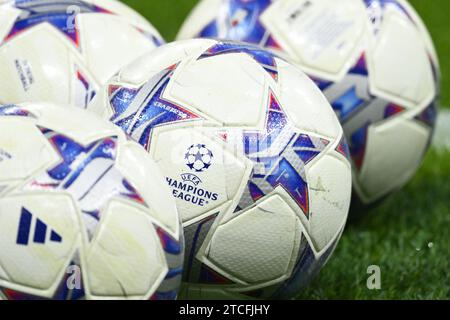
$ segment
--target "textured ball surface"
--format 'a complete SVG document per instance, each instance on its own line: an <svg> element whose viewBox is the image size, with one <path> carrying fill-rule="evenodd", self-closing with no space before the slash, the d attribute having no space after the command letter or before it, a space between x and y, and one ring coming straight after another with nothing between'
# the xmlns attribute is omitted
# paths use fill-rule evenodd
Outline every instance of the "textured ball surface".
<svg viewBox="0 0 450 320"><path fill-rule="evenodd" d="M439 64L432 41L425 26L418 15L406 0L202 0L185 23L179 34L178 38L207 37L243 41L259 45L287 57L314 79L332 105L343 126L352 155L354 186L359 197L364 203L371 203L402 187L415 175L429 146L435 125L439 94Z"/></svg>
<svg viewBox="0 0 450 320"><path fill-rule="evenodd" d="M184 251L183 237L176 206L157 166L140 146L126 137L121 130L106 121L77 108L38 104L0 106L0 299L20 300L25 299L175 299L180 286Z"/></svg>
<svg viewBox="0 0 450 320"><path fill-rule="evenodd" d="M351 168L342 128L326 99L310 79L297 68L271 53L253 46L210 40L191 40L166 45L139 59L114 76L93 102L91 110L111 120L147 149L164 173L182 217L186 241L186 252L183 295L190 298L267 297L291 297L320 270L333 251L345 226L351 195Z"/></svg>
<svg viewBox="0 0 450 320"><path fill-rule="evenodd" d="M144 18L130 8L116 0L61 0L57 1L39 0L2 0L0 4L0 75L0 103L16 103L26 101L49 102L86 108L101 86L122 67L144 53L153 49L163 43L161 36Z"/></svg>

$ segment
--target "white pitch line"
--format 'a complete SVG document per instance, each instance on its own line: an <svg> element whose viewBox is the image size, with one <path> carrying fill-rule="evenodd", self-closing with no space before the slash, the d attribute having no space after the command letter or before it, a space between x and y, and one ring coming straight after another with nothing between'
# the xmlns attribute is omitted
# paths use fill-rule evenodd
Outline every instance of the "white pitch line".
<svg viewBox="0 0 450 320"><path fill-rule="evenodd" d="M437 148L443 150L449 150L450 152L450 111L448 110L441 110L438 117L436 130L434 138L433 145Z"/></svg>

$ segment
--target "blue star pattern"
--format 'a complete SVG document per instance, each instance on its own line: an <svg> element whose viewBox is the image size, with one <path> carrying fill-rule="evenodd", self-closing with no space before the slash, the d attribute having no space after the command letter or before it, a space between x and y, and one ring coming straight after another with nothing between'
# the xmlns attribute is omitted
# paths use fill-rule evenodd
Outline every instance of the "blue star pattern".
<svg viewBox="0 0 450 320"><path fill-rule="evenodd" d="M58 0L54 1L42 0L14 0L14 6L21 11L19 16L14 23L10 31L5 38L5 42L11 40L21 33L33 27L43 23L47 23L51 25L59 31L76 47L80 49L80 38L76 18L78 14L95 13L100 13L114 15L116 14L107 9L95 4L90 3L82 0ZM157 46L164 44L163 39L136 26L137 30Z"/></svg>
<svg viewBox="0 0 450 320"><path fill-rule="evenodd" d="M405 16L409 18L410 21L416 25L415 20L411 17L410 13L399 1L395 0L364 0L365 5L368 9L368 13L371 21L375 28L375 33L379 33L379 26L381 25L383 18L383 12L388 6L392 6L401 11Z"/></svg>
<svg viewBox="0 0 450 320"><path fill-rule="evenodd" d="M219 42L210 48L203 54L199 58L199 60L220 55L235 53L243 53L247 54L253 58L273 79L278 80L278 72L276 63L274 55L267 51L251 45L247 45L229 42Z"/></svg>
<svg viewBox="0 0 450 320"><path fill-rule="evenodd" d="M63 34L74 44L78 47L79 45L79 36L75 18L77 14L86 13L110 13L108 10L92 4L79 0L60 0L56 1L34 0L15 0L15 7L21 10L21 13L15 22L11 30L7 36L6 41L10 40L22 32L32 27L42 23L49 23ZM76 7L78 11L69 10Z"/></svg>
<svg viewBox="0 0 450 320"><path fill-rule="evenodd" d="M306 217L309 217L309 206L308 187L305 170L305 165L312 161L327 147L329 141L304 134L300 134L289 124L286 116L273 92L271 92L267 112L266 127L260 131L241 131L236 135L235 131L226 129L218 135L233 145L243 145L245 154L254 164L254 172L237 210L246 208L278 187L283 187L297 204ZM136 141L148 149L150 148L152 130L158 126L167 125L183 121L189 121L202 120L195 113L162 98L163 94L177 65L161 72L138 89L113 86L109 89L110 101L113 112L112 121L119 126ZM233 43L225 43L219 42L204 53L199 59L205 59L223 54L241 52L249 55L269 73L271 77L278 74L274 56L269 52L250 46ZM192 157L188 164L189 169L203 171L209 167L209 162L195 167L195 163L199 163L200 154L187 154L186 158Z"/></svg>
<svg viewBox="0 0 450 320"><path fill-rule="evenodd" d="M22 190L64 191L70 194L77 203L83 215L83 220L88 236L88 241L92 241L101 219L102 213L111 199L118 197L130 201L136 205L148 208L148 206L140 194L116 167L116 163L118 152L118 144L117 137L102 138L87 145L82 145L66 135L38 126L38 128L59 156L59 162L39 174L25 185ZM182 243L176 240L158 225L154 225L167 258L169 266L169 271L162 285L150 299L173 299L179 291L174 287L178 284L174 279L181 276L182 269L180 259L183 252ZM82 299L85 295L84 289L68 289L66 283L70 274L66 274L52 299L67 299L75 300ZM32 113L18 106L9 105L0 107L0 117L20 117L37 119ZM34 296L19 291L0 287L0 291L9 299L15 300L42 299ZM77 252L69 267L81 268Z"/></svg>
<svg viewBox="0 0 450 320"><path fill-rule="evenodd" d="M265 10L271 5L272 0L230 0L223 3L226 10L219 10L225 13L209 23L204 29L200 31L197 37L207 38L208 37L219 37L220 39L240 41L257 44L262 46L276 49L281 48L261 22L260 17ZM222 28L222 22L225 22L225 28Z"/></svg>
<svg viewBox="0 0 450 320"><path fill-rule="evenodd" d="M234 144L243 143L245 155L253 162L253 172L236 211L240 211L251 206L266 195L271 193L278 187L282 187L291 197L305 216L309 219L309 197L305 166L321 154L329 144L327 140L299 133L290 125L284 111L272 91L270 96L265 128L260 131L245 131L241 133L231 130L226 132L226 141Z"/></svg>
<svg viewBox="0 0 450 320"><path fill-rule="evenodd" d="M83 213L93 218L98 222L100 218L102 210L110 199L117 196L124 197L140 205L146 206L143 199L121 173L116 169L115 164L117 153L117 137L106 138L92 143L87 146L83 146L66 136L41 127L41 131L51 144L61 159L59 163L31 181L25 188L33 190L38 189L60 189L68 191L78 202ZM87 175L86 172L89 167L96 168L97 176L91 174ZM88 231L91 237L95 231L95 228ZM95 192L95 197L90 195ZM108 180L107 184L103 183Z"/></svg>
<svg viewBox="0 0 450 320"><path fill-rule="evenodd" d="M171 124L184 121L191 121L200 120L199 116L176 104L163 98L163 93L169 82L176 66L174 66L166 70L164 70L138 89L110 86L110 104L113 110L113 114L111 121L120 127L136 141L145 147L149 148L152 132L155 127Z"/></svg>
<svg viewBox="0 0 450 320"><path fill-rule="evenodd" d="M371 125L398 115L404 112L406 108L372 95L369 89L369 73L366 63L366 56L363 52L360 58L343 80L337 83L317 78L313 79L326 96L330 92L338 91L342 93L330 101L344 128L348 141L353 162L357 169L361 169L364 162L367 144L368 130ZM221 10L217 18L209 24L200 32L199 36L247 42L260 45L266 48L274 48L274 42L277 49L282 50L270 36L270 32L264 28L260 21L261 14L271 5L272 0L231 0L222 2L225 10ZM410 21L416 25L415 21L407 9L398 0L364 0L373 31L376 35L381 28L384 12L389 7L393 7L403 13ZM424 113L430 115L425 122L422 115L415 119L423 123L433 129L435 121L432 111L436 102L434 100ZM429 58L436 83L439 83L438 69L429 52Z"/></svg>
<svg viewBox="0 0 450 320"><path fill-rule="evenodd" d="M356 169L360 170L364 163L367 145L368 131L371 125L399 115L405 112L407 108L370 94L369 71L367 67L365 54L362 54L356 65L352 68L341 82L335 83L314 79L316 83L322 90L329 99L333 108L338 116L343 127L349 144L351 157L353 163ZM426 125L431 129L434 125L436 119L432 111L435 104L434 100L426 110L431 110L431 112L425 111L425 114L429 114L426 121L421 121ZM329 97L332 92L335 98L331 99ZM336 96L336 92L342 93ZM420 116L416 119L420 122Z"/></svg>
<svg viewBox="0 0 450 320"><path fill-rule="evenodd" d="M14 105L4 105L0 107L0 116L14 116L27 117L36 118L36 116L29 112L29 111Z"/></svg>

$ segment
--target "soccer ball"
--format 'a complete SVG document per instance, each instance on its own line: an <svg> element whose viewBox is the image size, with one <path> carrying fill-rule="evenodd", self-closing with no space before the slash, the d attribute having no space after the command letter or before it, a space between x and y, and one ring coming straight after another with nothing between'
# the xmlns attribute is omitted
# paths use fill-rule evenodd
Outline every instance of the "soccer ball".
<svg viewBox="0 0 450 320"><path fill-rule="evenodd" d="M343 130L329 104L314 83L296 67L266 51L253 46L199 39L165 45L139 59L113 77L91 105L90 110L110 119L146 148L161 168L176 200L185 231L186 250L183 297L192 298L235 298L239 297L280 298L291 297L321 268L333 251L345 226L351 195L351 171Z"/></svg>
<svg viewBox="0 0 450 320"><path fill-rule="evenodd" d="M141 55L163 43L161 36L145 19L128 7L115 0L62 0L58 1L42 0L12 1L0 0L0 75L0 103L15 103L28 101L41 102L50 102L60 105L69 105L85 108L101 86L122 67Z"/></svg>
<svg viewBox="0 0 450 320"><path fill-rule="evenodd" d="M172 299L176 298L181 280L181 271L184 256L182 230L175 203L158 168L142 147L127 138L120 129L104 120L76 108L38 104L21 104L0 106L0 243L0 299Z"/></svg>
<svg viewBox="0 0 450 320"><path fill-rule="evenodd" d="M338 115L344 128L353 160L354 186L359 197L365 203L373 203L406 184L418 169L429 146L435 124L439 91L439 69L438 60L430 37L423 23L412 7L404 0L231 0L203 0L187 20L179 35L180 39L195 37L217 37L223 39L239 40L257 44L288 57L313 78L330 102Z"/></svg>

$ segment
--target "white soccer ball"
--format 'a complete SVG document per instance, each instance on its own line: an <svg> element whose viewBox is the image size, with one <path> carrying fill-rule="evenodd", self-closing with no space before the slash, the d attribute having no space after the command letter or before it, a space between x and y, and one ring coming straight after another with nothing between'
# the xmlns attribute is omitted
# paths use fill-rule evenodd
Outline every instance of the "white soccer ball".
<svg viewBox="0 0 450 320"><path fill-rule="evenodd" d="M224 43L211 40L191 40L166 45L139 59L114 76L92 104L91 110L111 120L144 146L161 168L176 200L185 231L186 251L184 280L186 285L183 295L189 298L269 297L280 298L291 297L321 268L333 251L345 226L351 195L351 166L347 158L347 147L342 129L328 102L310 79L294 66L264 50L235 43Z"/></svg>
<svg viewBox="0 0 450 320"><path fill-rule="evenodd" d="M417 171L429 146L435 123L439 93L439 64L431 38L419 16L406 0L401 0L222 0L202 0L186 21L179 34L179 39L198 37L210 37L244 41L262 46L288 57L314 79L329 100L339 117L344 128L352 155L355 188L361 200L366 203L374 202L406 184Z"/></svg>
<svg viewBox="0 0 450 320"><path fill-rule="evenodd" d="M77 108L38 104L22 104L0 106L0 299L176 299L181 279L184 249L181 225L176 207L159 169L142 147L127 138L120 129L106 121Z"/></svg>
<svg viewBox="0 0 450 320"><path fill-rule="evenodd" d="M72 105L85 109L101 86L122 67L146 52L152 50L163 43L161 36L142 16L120 2L115 0L62 0L58 1L38 0L19 1L3 0L0 4L0 97L0 103L37 102L43 101L63 105Z"/></svg>

